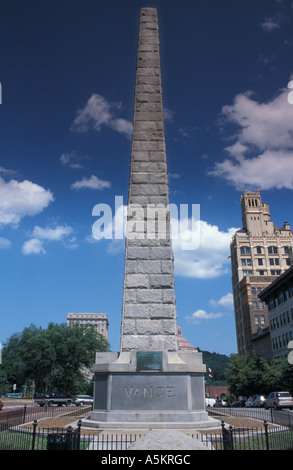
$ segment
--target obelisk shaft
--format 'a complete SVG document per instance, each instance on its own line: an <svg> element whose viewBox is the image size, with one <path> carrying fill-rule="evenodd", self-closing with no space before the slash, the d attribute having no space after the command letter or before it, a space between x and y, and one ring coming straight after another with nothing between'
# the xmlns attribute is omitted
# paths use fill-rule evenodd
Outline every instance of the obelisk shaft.
<svg viewBox="0 0 293 470"><path fill-rule="evenodd" d="M144 209L136 212L136 218L140 213L140 220L136 225L136 237L126 237L125 266L121 331L121 351L142 350L158 350L177 351L177 328L174 283L174 265L170 234L170 222L168 212L165 228L165 234L161 233L164 229L158 227L152 218L153 212L147 210L154 205L162 204L166 208L169 203L168 178L166 158L160 61L157 11L153 8L142 8L140 16L140 26L138 46L134 113L128 208L128 214L131 221L132 209L134 205Z"/></svg>

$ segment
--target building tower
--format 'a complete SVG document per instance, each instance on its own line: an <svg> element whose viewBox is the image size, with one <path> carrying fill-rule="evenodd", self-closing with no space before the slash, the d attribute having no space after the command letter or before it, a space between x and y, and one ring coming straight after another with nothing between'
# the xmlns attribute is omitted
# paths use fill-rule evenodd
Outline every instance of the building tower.
<svg viewBox="0 0 293 470"><path fill-rule="evenodd" d="M271 349L269 331L269 323L267 306L258 298L258 294L290 266L293 240L293 234L287 221L282 227L276 227L270 217L270 212L268 204L262 203L259 189L255 192L248 192L244 189L244 193L241 197L241 208L243 228L237 231L233 237L230 245L235 318L238 352L240 354L246 354L254 350L267 358L271 357Z"/></svg>

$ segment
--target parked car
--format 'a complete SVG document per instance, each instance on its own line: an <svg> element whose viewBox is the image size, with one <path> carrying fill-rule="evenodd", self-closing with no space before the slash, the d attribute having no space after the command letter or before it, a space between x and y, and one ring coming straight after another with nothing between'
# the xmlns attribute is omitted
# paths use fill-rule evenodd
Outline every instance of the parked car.
<svg viewBox="0 0 293 470"><path fill-rule="evenodd" d="M92 397L88 395L77 395L73 403L77 406L92 405L93 403L93 397Z"/></svg>
<svg viewBox="0 0 293 470"><path fill-rule="evenodd" d="M253 407L254 405L254 399L255 398L251 397L245 402L245 407Z"/></svg>
<svg viewBox="0 0 293 470"><path fill-rule="evenodd" d="M46 393L42 393L36 394L35 399L34 401L42 407L46 405L47 406L53 406L55 403L59 406L65 405L68 406L72 403L72 399L69 397L61 393L55 392L44 392Z"/></svg>
<svg viewBox="0 0 293 470"><path fill-rule="evenodd" d="M265 401L267 398L267 396L265 395L260 395L259 396L258 395L254 401L254 402L253 406L259 408L264 407L265 405Z"/></svg>
<svg viewBox="0 0 293 470"><path fill-rule="evenodd" d="M293 408L293 399L292 395L288 392L271 392L268 397L265 401L265 407L266 409L271 408L277 409L288 408Z"/></svg>
<svg viewBox="0 0 293 470"><path fill-rule="evenodd" d="M0 411L2 409L4 405L2 401L0 399Z"/></svg>
<svg viewBox="0 0 293 470"><path fill-rule="evenodd" d="M228 406L228 403L222 399L217 399L214 404L213 407L224 407Z"/></svg>
<svg viewBox="0 0 293 470"><path fill-rule="evenodd" d="M232 405L232 407L244 407L245 405L245 400L239 400L235 401Z"/></svg>

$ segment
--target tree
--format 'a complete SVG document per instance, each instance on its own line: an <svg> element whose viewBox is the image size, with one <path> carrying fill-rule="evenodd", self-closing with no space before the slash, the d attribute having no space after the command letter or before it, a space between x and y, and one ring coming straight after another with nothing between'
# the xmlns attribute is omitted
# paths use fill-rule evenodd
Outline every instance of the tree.
<svg viewBox="0 0 293 470"><path fill-rule="evenodd" d="M81 327L77 325L68 326L64 324L58 324L50 323L47 329L43 329L34 325L27 327L20 333L12 335L4 345L3 352L3 364L8 381L19 385L24 385L30 382L35 381L36 391L52 391L57 390L66 393L78 393L84 380L81 368L90 368L94 363L96 352L109 350L109 344L103 336L96 333L92 327Z"/></svg>
<svg viewBox="0 0 293 470"><path fill-rule="evenodd" d="M228 380L230 392L237 397L240 396L250 396L260 394L267 394L275 388L280 379L280 372L278 367L272 365L264 358L254 353L247 355L232 355L230 363L228 367Z"/></svg>
<svg viewBox="0 0 293 470"><path fill-rule="evenodd" d="M293 397L293 365L289 363L288 362L287 357L283 357L278 361L279 377L279 382L277 388L279 390L289 391L292 395Z"/></svg>

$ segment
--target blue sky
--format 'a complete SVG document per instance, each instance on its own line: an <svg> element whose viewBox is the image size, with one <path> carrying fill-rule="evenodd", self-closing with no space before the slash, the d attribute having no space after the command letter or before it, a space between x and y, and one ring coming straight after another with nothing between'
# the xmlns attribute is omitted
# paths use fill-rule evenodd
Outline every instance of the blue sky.
<svg viewBox="0 0 293 470"><path fill-rule="evenodd" d="M171 204L200 204L201 240L198 250L185 252L174 246L178 323L189 342L202 349L229 355L237 350L233 310L229 248L231 236L241 225L240 199L243 189L260 189L263 201L269 203L274 224L281 225L287 220L292 224L293 154L293 105L288 102L288 83L293 77L293 0L277 0L157 0L94 1L90 0L14 1L1 3L0 28L0 82L2 86L2 101L0 108L0 343L32 323L46 328L49 322L65 323L67 312L88 312L107 313L110 321L109 340L114 351L119 349L124 261L124 241L92 241L93 207L100 203L110 204L114 212L115 196L121 196L127 204L137 44L140 8L149 6L158 8L160 36L163 95L166 120L165 129Z"/></svg>

